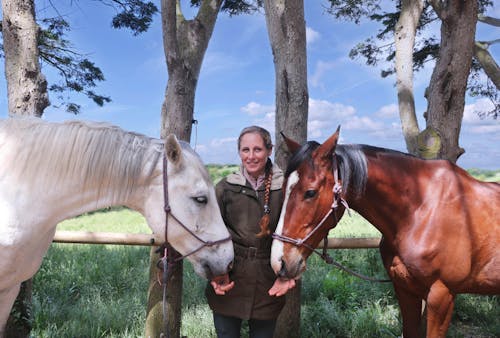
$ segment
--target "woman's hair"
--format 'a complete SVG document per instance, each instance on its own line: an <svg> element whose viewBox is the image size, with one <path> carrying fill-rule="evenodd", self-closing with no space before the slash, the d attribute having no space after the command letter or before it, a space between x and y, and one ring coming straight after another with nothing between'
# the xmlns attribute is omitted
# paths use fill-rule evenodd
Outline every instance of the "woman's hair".
<svg viewBox="0 0 500 338"><path fill-rule="evenodd" d="M273 147L271 136L269 132L265 129L261 127L257 126L253 125L255 126L250 126L245 128L241 131L239 136L238 139L238 150L240 149L241 141L242 137L246 134L250 133L254 133L259 134L262 138L264 142L265 147L269 150Z"/></svg>

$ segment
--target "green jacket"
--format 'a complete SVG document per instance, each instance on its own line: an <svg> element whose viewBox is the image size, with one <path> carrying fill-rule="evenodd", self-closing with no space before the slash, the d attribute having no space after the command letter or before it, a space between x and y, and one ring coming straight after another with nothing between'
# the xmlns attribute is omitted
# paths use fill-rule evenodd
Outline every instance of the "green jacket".
<svg viewBox="0 0 500 338"><path fill-rule="evenodd" d="M246 320L251 319L268 320L277 318L285 302L285 297L268 296L268 292L277 278L270 265L270 254L272 239L270 235L257 239L256 234L260 232L259 222L264 212L264 196L265 188L263 184L255 191L240 171L229 175L216 185L216 194L223 219L232 237L235 250L235 259L233 268L230 274L230 279L235 282L235 286L223 296L216 295L210 284L206 288L206 297L212 310L220 314L241 318ZM273 233L278 223L283 199L282 191L283 173L277 165L273 165L273 174L269 204L270 208L270 215L269 230Z"/></svg>

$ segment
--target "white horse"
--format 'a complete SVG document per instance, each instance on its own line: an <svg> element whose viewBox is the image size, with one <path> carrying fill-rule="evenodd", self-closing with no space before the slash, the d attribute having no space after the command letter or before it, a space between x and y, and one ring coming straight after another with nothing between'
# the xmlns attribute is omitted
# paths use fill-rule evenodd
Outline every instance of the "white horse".
<svg viewBox="0 0 500 338"><path fill-rule="evenodd" d="M59 222L83 213L106 207L122 205L140 212L145 218L153 233L165 234L163 159L165 153L167 160L168 195L171 209L167 234L169 243L182 255L186 255L199 275L208 279L226 273L233 259L233 249L231 240L218 242L229 236L219 211L213 186L208 174L199 157L185 142L179 142L172 134L164 141L125 131L109 124L74 121L62 123L49 123L37 118L12 118L0 121L0 334L1 338L13 303L19 291L20 283L32 277L40 267L43 257L52 241ZM217 242L215 245L204 246L200 241Z"/></svg>

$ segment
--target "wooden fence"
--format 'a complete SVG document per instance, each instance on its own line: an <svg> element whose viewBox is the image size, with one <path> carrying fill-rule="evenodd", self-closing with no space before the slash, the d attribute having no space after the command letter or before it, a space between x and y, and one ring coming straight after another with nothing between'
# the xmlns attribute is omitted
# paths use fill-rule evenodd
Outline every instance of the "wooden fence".
<svg viewBox="0 0 500 338"><path fill-rule="evenodd" d="M75 231L56 231L53 242L62 243L97 244L106 244L127 245L158 246L162 244L164 240L163 236L150 234L128 233L97 232ZM279 336L284 336L294 338L299 337L300 307L300 280L298 286L287 294L286 304L280 315L277 322L276 333ZM333 249L379 248L380 238L329 238L327 248ZM175 324L168 327L170 336L178 337L180 330L180 310L170 314L169 322ZM180 308L181 298L172 298L167 306L172 309ZM182 271L179 277L182 284ZM317 248L323 248L323 242Z"/></svg>
<svg viewBox="0 0 500 338"><path fill-rule="evenodd" d="M99 232L73 231L62 231L58 230L55 235L53 242L62 243L95 244L135 245L149 246L156 245L158 246L162 244L164 240L163 236L151 234L127 233ZM344 249L367 248L378 248L380 242L380 238L329 238L327 249ZM323 242L320 242L319 248L323 248Z"/></svg>

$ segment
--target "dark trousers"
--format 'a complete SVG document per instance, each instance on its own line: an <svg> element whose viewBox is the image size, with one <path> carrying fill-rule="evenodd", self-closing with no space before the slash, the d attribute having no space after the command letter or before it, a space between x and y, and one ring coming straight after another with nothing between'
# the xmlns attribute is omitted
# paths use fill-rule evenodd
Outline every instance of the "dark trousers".
<svg viewBox="0 0 500 338"><path fill-rule="evenodd" d="M242 324L242 319L234 317L221 315L214 312L213 314L214 320L214 324L218 338L239 338ZM252 319L248 320L249 328L249 338L272 338L273 336L276 325L276 320L263 320Z"/></svg>

